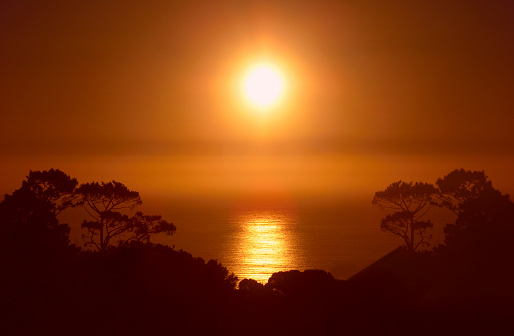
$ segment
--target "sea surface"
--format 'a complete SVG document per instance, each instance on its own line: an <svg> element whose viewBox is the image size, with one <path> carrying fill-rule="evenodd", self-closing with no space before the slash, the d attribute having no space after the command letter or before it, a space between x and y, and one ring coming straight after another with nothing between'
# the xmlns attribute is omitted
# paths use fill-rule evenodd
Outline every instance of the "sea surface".
<svg viewBox="0 0 514 336"><path fill-rule="evenodd" d="M298 207L283 209L272 209L247 207L243 209L189 209L189 211L174 211L177 232L171 240L176 249L182 249L205 259L216 259L241 279L250 278L265 283L274 272L293 270L320 269L330 272L335 278L346 279L401 245L401 239L380 230L380 218L386 214L378 211L369 204L361 209L357 206L353 205L326 208L322 206Z"/></svg>
<svg viewBox="0 0 514 336"><path fill-rule="evenodd" d="M181 249L205 260L216 259L240 279L249 278L265 283L273 273L281 271L315 269L325 270L338 279L347 279L401 245L403 239L380 230L380 221L388 212L374 207L368 199L354 201L290 203L285 205L276 206L264 205L252 202L245 202L243 206L234 203L199 200L154 200L148 201L141 211L150 214L159 214L176 225L177 231L172 237L164 236L152 238L152 242L172 245L177 250ZM63 222L68 222L72 227L71 241L81 246L80 223L85 215L76 213L74 218L63 218ZM436 218L432 245L436 245L442 241L441 232L445 222Z"/></svg>

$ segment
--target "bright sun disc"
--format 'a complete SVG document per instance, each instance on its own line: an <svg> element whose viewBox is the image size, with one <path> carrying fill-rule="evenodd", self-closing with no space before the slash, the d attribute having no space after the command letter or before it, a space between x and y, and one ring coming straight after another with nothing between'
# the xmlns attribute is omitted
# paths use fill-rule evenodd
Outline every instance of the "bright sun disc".
<svg viewBox="0 0 514 336"><path fill-rule="evenodd" d="M284 82L283 78L278 70L272 66L267 64L261 64L252 68L248 73L243 82L243 91L246 98L257 107L266 108L277 102L284 90Z"/></svg>

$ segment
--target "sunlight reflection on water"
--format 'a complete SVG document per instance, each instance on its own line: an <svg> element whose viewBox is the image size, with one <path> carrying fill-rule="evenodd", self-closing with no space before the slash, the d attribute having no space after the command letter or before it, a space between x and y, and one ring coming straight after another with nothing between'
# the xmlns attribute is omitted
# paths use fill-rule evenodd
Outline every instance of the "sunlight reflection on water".
<svg viewBox="0 0 514 336"><path fill-rule="evenodd" d="M274 272L296 269L303 269L305 257L301 247L301 238L296 227L297 222L291 213L276 211L250 211L237 214L230 220L235 229L224 250L226 254L225 263L227 267L238 275L239 279L250 278L265 283Z"/></svg>

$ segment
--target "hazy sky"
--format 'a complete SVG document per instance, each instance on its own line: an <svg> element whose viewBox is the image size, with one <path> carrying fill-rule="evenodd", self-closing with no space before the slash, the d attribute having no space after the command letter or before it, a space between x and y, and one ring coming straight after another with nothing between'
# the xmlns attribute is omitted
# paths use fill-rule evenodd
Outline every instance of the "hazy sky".
<svg viewBox="0 0 514 336"><path fill-rule="evenodd" d="M180 193L216 193L255 190L290 193L336 193L342 190L360 190L365 193L384 188L396 179L434 179L456 168L483 169L503 191L514 193L512 178L514 134L514 2L508 1L121 1L1 1L0 6L0 156L2 163L0 189L4 194L18 187L28 170L59 168L83 181L117 179L133 188ZM292 87L282 106L266 117L258 116L242 102L237 85L242 72L254 61L265 58L277 63L288 77Z"/></svg>

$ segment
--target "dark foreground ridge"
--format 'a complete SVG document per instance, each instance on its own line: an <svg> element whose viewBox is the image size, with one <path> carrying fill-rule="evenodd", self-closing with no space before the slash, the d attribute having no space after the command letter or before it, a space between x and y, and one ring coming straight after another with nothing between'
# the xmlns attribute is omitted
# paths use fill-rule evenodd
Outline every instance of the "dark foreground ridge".
<svg viewBox="0 0 514 336"><path fill-rule="evenodd" d="M173 234L175 226L157 216L148 216L140 213L128 214L140 201L138 194L117 183L92 183L81 189L76 180L57 170L31 172L20 188L0 202L0 309L0 335L13 335L510 335L514 334L514 205L508 196L495 190L482 172L454 171L438 182L438 188L422 186L435 206L443 206L455 212L457 220L445 227L446 243L431 250L417 250L411 240L347 280L334 279L331 274L321 270L291 271L274 273L265 285L250 279L239 280L216 260L205 261L186 252L149 242L154 234ZM93 215L82 225L89 250L69 244L69 226L58 222L58 213L74 206L87 207ZM411 228L413 237L429 227L420 225L405 213L387 220L383 230ZM429 197L413 191L414 184L397 184L374 196L395 201L395 191L402 197ZM111 204L128 205L123 213Z"/></svg>

